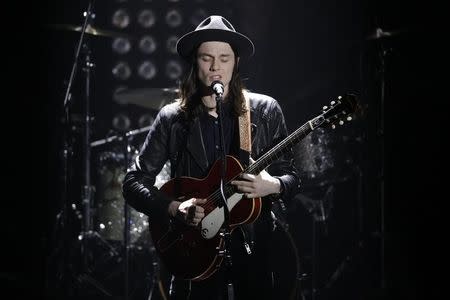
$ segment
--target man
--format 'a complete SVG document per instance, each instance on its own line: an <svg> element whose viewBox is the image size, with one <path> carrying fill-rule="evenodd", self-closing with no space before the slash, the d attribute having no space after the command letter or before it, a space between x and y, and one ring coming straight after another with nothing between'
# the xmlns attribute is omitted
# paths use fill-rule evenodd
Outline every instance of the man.
<svg viewBox="0 0 450 300"><path fill-rule="evenodd" d="M201 228L211 205L205 197L176 198L161 191L154 186L155 178L165 163L170 160L172 177L206 178L215 161L221 158L222 140L219 127L222 123L224 145L226 154L237 158L244 167L248 165L250 160L259 157L287 135L287 130L280 106L272 97L245 91L238 72L239 59L249 58L254 52L254 47L249 38L237 32L229 21L220 16L210 16L200 23L195 30L183 36L177 43L178 54L192 64L180 90L180 99L162 108L151 128L141 150L126 175L123 186L124 196L131 206L149 216L151 224L166 223L175 220L190 228ZM171 299L228 299L227 285L237 299L272 299L273 276L270 268L269 249L272 226L271 209L272 201L281 197L286 200L293 196L299 182L290 154L286 154L272 163L267 169L255 174L243 174L230 182L243 197L241 201L248 201L252 198L263 197L261 211L254 222L248 222L233 229L231 236L231 268L227 268L227 260L223 261L218 269L213 264L210 273L200 280L173 277L170 290ZM246 115L250 117L247 133L252 137L246 146L251 145L251 158L242 149L242 138L246 133L244 124ZM223 89L219 94L212 89L211 84L218 82ZM181 259L181 264L190 263ZM226 284L231 276L231 285ZM218 111L218 102L222 111Z"/></svg>

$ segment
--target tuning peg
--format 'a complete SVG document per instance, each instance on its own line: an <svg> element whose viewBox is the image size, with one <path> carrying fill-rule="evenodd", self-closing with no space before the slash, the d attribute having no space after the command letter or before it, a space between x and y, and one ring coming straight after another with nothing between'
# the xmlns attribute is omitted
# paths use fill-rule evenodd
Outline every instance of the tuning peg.
<svg viewBox="0 0 450 300"><path fill-rule="evenodd" d="M341 125L345 124L344 123L344 121L340 120L339 123Z"/></svg>
<svg viewBox="0 0 450 300"><path fill-rule="evenodd" d="M321 109L326 110L329 108L327 106L322 106L324 107Z"/></svg>
<svg viewBox="0 0 450 300"><path fill-rule="evenodd" d="M349 115L347 118L347 121L351 121L352 119L351 115L350 117Z"/></svg>
<svg viewBox="0 0 450 300"><path fill-rule="evenodd" d="M342 100L342 96L341 96L336 97L340 100L341 98Z"/></svg>
<svg viewBox="0 0 450 300"><path fill-rule="evenodd" d="M333 105L336 103L334 100L333 101L332 100L330 104Z"/></svg>
<svg viewBox="0 0 450 300"><path fill-rule="evenodd" d="M332 126L332 129L334 129L336 128L335 124L332 124L331 128Z"/></svg>

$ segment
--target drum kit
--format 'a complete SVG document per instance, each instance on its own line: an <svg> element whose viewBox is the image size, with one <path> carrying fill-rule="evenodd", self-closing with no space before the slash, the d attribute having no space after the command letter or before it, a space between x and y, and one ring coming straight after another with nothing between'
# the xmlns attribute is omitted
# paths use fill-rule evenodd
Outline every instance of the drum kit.
<svg viewBox="0 0 450 300"><path fill-rule="evenodd" d="M89 45L89 37L130 37L125 34L93 27L90 23L94 17L91 6L85 14L86 20L82 27L68 24L58 24L48 25L48 29L79 33L79 40L64 100L64 124L67 128L71 127L69 117L72 98L72 85L80 63L85 74L85 85L84 89L85 103L83 131L82 138L82 193L80 201L81 212L76 206L77 215L81 222L81 231L78 235L80 254L82 265L78 280L89 277L86 281L93 285L104 294L109 295L106 288L92 277L100 263L95 254L99 248L109 249L111 256L119 256L117 260L121 262L120 268L124 278L123 292L125 300L130 296L129 262L133 249L137 251L145 250L152 256L154 279L160 276L155 273L159 268L148 228L147 216L135 210L126 203L122 195L122 183L128 166L138 153L138 147L130 142L139 135L147 133L151 125L93 141L91 135L92 116L90 110L90 84L91 70L94 66ZM123 104L133 104L149 109L157 110L174 100L179 90L173 88L150 88L146 89L124 89L116 91L113 98L117 102ZM75 204L69 205L69 175L68 167L73 141L68 138L70 129L66 129L63 138L62 160L63 172L63 192L62 199L63 231L68 230L67 225L69 211L67 207L74 208ZM170 178L170 165L168 161L156 178L156 185L160 186ZM95 149L108 149L98 153L94 159L90 153ZM153 281L150 292L162 283ZM90 171L95 166L95 172ZM62 276L75 276L70 274Z"/></svg>

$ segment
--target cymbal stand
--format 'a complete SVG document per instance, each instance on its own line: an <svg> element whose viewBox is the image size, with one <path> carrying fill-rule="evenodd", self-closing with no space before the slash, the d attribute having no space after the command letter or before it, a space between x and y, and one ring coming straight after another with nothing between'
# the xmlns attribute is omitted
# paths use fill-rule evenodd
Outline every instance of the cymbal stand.
<svg viewBox="0 0 450 300"><path fill-rule="evenodd" d="M93 240L102 244L108 248L110 258L118 254L114 247L107 242L98 232L93 229L93 216L92 212L94 193L94 187L91 182L91 124L93 119L91 115L91 79L92 71L95 65L92 59L92 52L89 45L89 39L84 39L80 44L84 54L84 59L83 70L85 73L85 101L83 137L82 145L83 157L83 182L81 199L83 214L82 230L79 237L81 243L82 273L79 278L81 281L85 281L94 286L105 294L108 294L95 280L89 276L95 267L93 263L93 253L91 248ZM95 17L92 8L95 0L91 0L88 11L84 13L85 18L85 22L83 26L83 33Z"/></svg>
<svg viewBox="0 0 450 300"><path fill-rule="evenodd" d="M380 240L380 288L384 290L386 288L385 273L385 213L385 132L385 105L386 83L386 59L391 52L392 49L384 44L385 39L381 28L377 28L376 31L377 34L375 40L377 47L376 53L378 62L378 66L379 86L379 103L376 128L376 134L378 138L379 165L377 175L378 183L377 187L378 189L380 222L379 226L379 230L376 234Z"/></svg>
<svg viewBox="0 0 450 300"><path fill-rule="evenodd" d="M67 265L66 259L69 257L68 252L69 246L68 236L69 238L68 227L69 201L68 197L69 191L69 161L72 155L73 148L71 144L70 127L71 129L70 118L70 110L72 102L72 87L78 68L80 54L85 41L86 29L93 15L93 6L94 0L90 1L86 12L84 13L85 19L75 53L75 56L65 94L63 105L63 113L62 148L60 157L61 161L61 176L62 180L61 184L62 188L61 193L61 210L57 215L57 222L56 226L60 226L64 238L56 239L63 244L61 250L59 247L55 247L55 251L61 251L64 257L61 261L62 264ZM66 272L64 265L61 269L62 274L57 275L65 286ZM87 73L86 82L88 92L90 73ZM92 66L89 60L86 64L87 69L90 69ZM90 196L90 193L88 193L82 196ZM87 184L86 186L91 186Z"/></svg>
<svg viewBox="0 0 450 300"><path fill-rule="evenodd" d="M82 241L82 253L84 269L87 270L89 263L88 259L89 251L88 241L93 233L92 211L93 187L91 183L91 149L90 145L91 133L91 121L92 121L90 108L91 72L95 65L92 61L92 54L89 45L89 41L83 42L83 51L85 55L85 59L83 67L83 71L85 72L85 107L83 141L83 158L84 184L82 187L82 196L83 218L82 231L81 235ZM86 16L87 20L90 17Z"/></svg>

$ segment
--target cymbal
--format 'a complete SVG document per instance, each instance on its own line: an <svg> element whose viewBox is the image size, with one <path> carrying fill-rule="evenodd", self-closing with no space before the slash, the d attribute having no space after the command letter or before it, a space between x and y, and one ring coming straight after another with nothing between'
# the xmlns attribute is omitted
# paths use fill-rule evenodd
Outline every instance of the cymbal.
<svg viewBox="0 0 450 300"><path fill-rule="evenodd" d="M388 31L384 31L380 28L376 28L374 33L371 34L366 37L366 40L374 40L383 39L391 37L396 36L404 32L404 30Z"/></svg>
<svg viewBox="0 0 450 300"><path fill-rule="evenodd" d="M114 37L129 37L129 35L123 33L107 30L96 28L90 25L87 25L85 33L87 34L95 36ZM69 24L51 24L47 26L54 29L81 32L82 30L82 26L77 26Z"/></svg>
<svg viewBox="0 0 450 300"><path fill-rule="evenodd" d="M113 95L114 101L120 104L132 104L140 106L146 108L157 110L161 109L164 105L168 104L175 100L178 95L179 89L173 88L139 88L137 89L125 89L116 91Z"/></svg>

